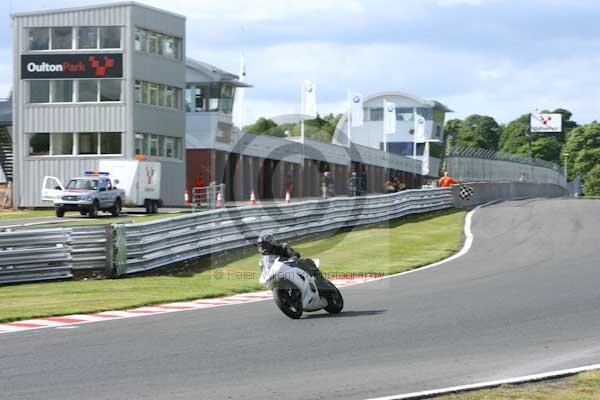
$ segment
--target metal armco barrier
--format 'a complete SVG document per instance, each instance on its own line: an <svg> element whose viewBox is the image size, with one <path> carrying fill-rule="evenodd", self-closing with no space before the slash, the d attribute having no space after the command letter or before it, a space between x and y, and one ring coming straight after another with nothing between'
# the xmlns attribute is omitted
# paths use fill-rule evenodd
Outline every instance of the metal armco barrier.
<svg viewBox="0 0 600 400"><path fill-rule="evenodd" d="M91 225L89 226L76 226L71 228L73 248L72 254L73 260L73 270L91 270L111 272L112 268L113 251L113 227L109 225Z"/></svg>
<svg viewBox="0 0 600 400"><path fill-rule="evenodd" d="M216 210L145 223L120 225L115 231L116 251L118 258L115 271L117 275L136 273L188 260L205 255L235 249L252 244L261 231L267 230L275 234L278 239L285 239L344 228L380 223L407 215L453 208L453 195L451 189L433 189L431 190L410 190L394 194L363 197L337 198L280 205L253 206Z"/></svg>
<svg viewBox="0 0 600 400"><path fill-rule="evenodd" d="M72 274L72 258L71 253L72 238L70 229L58 228L60 229L43 229L0 232L0 284L71 278Z"/></svg>

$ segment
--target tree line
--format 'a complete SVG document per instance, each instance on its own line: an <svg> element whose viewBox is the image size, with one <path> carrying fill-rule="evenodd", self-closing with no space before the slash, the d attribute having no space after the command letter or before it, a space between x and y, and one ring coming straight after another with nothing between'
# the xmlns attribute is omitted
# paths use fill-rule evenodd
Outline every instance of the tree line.
<svg viewBox="0 0 600 400"><path fill-rule="evenodd" d="M546 110L541 112L561 114L563 131L559 133L532 133L532 158L553 162L563 167L567 162L568 181L580 175L584 183L584 193L589 196L600 196L600 122L594 121L585 125L580 125L573 121L571 112L563 107L552 111ZM529 114L525 114L506 124L498 124L492 116L474 114L462 119L449 119L445 125L447 149L456 146L479 148L528 157L528 146ZM330 114L305 121L305 137L324 142L331 142L338 122L342 114ZM261 117L255 123L245 127L246 132L257 134L264 134L279 137L300 137L300 123L277 124L270 119Z"/></svg>
<svg viewBox="0 0 600 400"><path fill-rule="evenodd" d="M581 126L571 119L572 113L568 110L561 107L552 111L544 110L543 113L554 113L561 114L563 131L559 133L531 133L532 143L532 158L549 161L560 165L564 168L566 162L569 181L580 175L584 183L584 193L589 196L595 196L600 195L600 123L596 121ZM525 114L506 124L498 124L492 116L474 114L462 119L452 119L447 121L445 127L448 149L453 146L474 147L527 157L528 153L528 146L529 114Z"/></svg>
<svg viewBox="0 0 600 400"><path fill-rule="evenodd" d="M343 114L333 114L331 113L324 116L318 115L316 119L305 120L305 137L311 139L324 142L331 143L338 122ZM272 120L267 118L261 117L253 124L244 127L244 131L256 134L264 134L277 137L300 137L300 123L293 123L277 124Z"/></svg>

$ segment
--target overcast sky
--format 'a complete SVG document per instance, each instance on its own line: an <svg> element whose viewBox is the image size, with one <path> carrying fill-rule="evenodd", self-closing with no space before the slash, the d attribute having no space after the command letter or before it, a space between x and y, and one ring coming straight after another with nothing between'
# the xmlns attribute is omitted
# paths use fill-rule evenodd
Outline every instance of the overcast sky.
<svg viewBox="0 0 600 400"><path fill-rule="evenodd" d="M456 112L449 117L462 117L474 113L488 114L504 123L534 109L565 107L571 110L576 121L583 123L600 118L600 2L595 0L271 0L147 0L143 3L183 14L187 17L187 55L238 74L240 53L245 53L248 80L254 87L246 92L247 122L263 115L272 116L297 112L299 108L300 82L308 78L317 84L319 113L343 112L347 89L367 94L390 90L398 90L443 102ZM103 3L102 0L2 0L0 6L0 97L7 97L12 83L10 13Z"/></svg>

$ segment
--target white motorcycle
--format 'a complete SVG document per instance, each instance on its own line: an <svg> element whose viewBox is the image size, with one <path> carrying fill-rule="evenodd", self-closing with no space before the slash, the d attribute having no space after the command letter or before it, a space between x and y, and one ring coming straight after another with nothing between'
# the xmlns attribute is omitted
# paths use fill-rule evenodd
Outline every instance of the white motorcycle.
<svg viewBox="0 0 600 400"><path fill-rule="evenodd" d="M260 283L272 291L275 302L281 311L287 316L293 319L298 319L302 316L303 311L312 312L324 309L329 313L336 314L342 311L344 305L343 298L339 290L331 283L331 290L319 292L315 278L296 266L297 260L291 260L281 261L278 256L268 255L263 255L259 263L261 271ZM319 267L319 260L314 260L316 266Z"/></svg>

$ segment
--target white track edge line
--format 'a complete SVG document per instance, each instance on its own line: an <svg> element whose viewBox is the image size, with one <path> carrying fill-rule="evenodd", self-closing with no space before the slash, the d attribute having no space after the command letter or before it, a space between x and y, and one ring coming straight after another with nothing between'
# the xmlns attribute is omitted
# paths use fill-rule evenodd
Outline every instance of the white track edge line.
<svg viewBox="0 0 600 400"><path fill-rule="evenodd" d="M576 374L600 369L600 364L593 364L591 365L536 374L504 379L473 384L464 385L445 388L425 391L402 394L368 399L366 400L402 400L430 398L436 396L447 394L501 386L502 385L540 381L555 378L565 377Z"/></svg>
<svg viewBox="0 0 600 400"><path fill-rule="evenodd" d="M419 267L406 271L369 280L350 283L345 286L352 286L360 284L371 283L383 280L419 272L437 267L461 257L467 253L471 248L474 240L474 236L471 229L473 215L481 208L495 203L497 201L493 201L478 206L476 207L468 213L465 219L464 229L465 241L463 246L460 251L447 258L431 264Z"/></svg>

